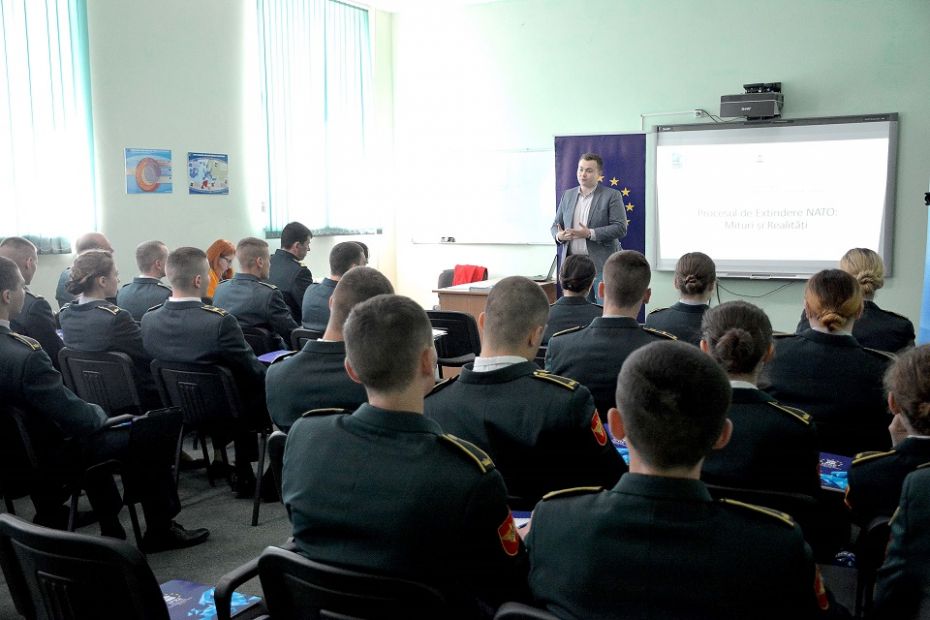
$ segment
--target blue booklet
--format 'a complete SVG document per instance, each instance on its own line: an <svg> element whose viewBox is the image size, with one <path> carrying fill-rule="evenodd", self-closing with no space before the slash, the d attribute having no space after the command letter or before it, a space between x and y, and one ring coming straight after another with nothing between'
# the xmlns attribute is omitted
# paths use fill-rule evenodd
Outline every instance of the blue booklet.
<svg viewBox="0 0 930 620"><path fill-rule="evenodd" d="M160 585L171 620L187 619L214 620L217 616L214 600L214 587L184 580L172 580ZM249 596L234 592L231 601L231 614L234 615L260 602L261 598L257 596Z"/></svg>

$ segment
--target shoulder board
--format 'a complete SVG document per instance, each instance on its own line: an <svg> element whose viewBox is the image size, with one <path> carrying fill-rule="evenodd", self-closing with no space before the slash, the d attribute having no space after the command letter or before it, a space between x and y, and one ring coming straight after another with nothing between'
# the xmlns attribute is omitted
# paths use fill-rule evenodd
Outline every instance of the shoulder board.
<svg viewBox="0 0 930 620"><path fill-rule="evenodd" d="M542 500L544 501L559 497L566 497L583 494L599 492L603 490L603 487L597 486L583 486L577 487L563 489L550 492L543 495Z"/></svg>
<svg viewBox="0 0 930 620"><path fill-rule="evenodd" d="M677 336L674 335L665 331L646 326L642 326L643 330L652 334L655 335L672 340L678 340Z"/></svg>
<svg viewBox="0 0 930 620"><path fill-rule="evenodd" d="M272 361L270 365L273 365L288 359L292 357L298 353L298 351L290 351L289 353L283 354Z"/></svg>
<svg viewBox="0 0 930 620"><path fill-rule="evenodd" d="M161 282L157 282L156 285L160 287L164 288L170 291L172 291L172 288L169 286Z"/></svg>
<svg viewBox="0 0 930 620"><path fill-rule="evenodd" d="M432 389L428 392L427 396L434 394L447 387L457 380L458 376L458 375L448 378L434 385Z"/></svg>
<svg viewBox="0 0 930 620"><path fill-rule="evenodd" d="M780 332L776 331L774 332L773 333L773 338L781 338L792 337L796 335L795 333L785 332Z"/></svg>
<svg viewBox="0 0 930 620"><path fill-rule="evenodd" d="M857 465L861 463L888 456L894 455L896 452L895 450L888 451L873 451L857 453L852 461L852 465Z"/></svg>
<svg viewBox="0 0 930 620"><path fill-rule="evenodd" d="M555 337L560 336L578 331L584 328L583 326L577 326L559 331L551 335L550 339Z"/></svg>
<svg viewBox="0 0 930 620"><path fill-rule="evenodd" d="M70 309L74 304L73 300L72 302L67 303L60 307L59 314L63 311L67 309Z"/></svg>
<svg viewBox="0 0 930 620"><path fill-rule="evenodd" d="M113 304L106 304L104 305L95 306L99 309L106 311L115 316L115 315L119 314L120 308Z"/></svg>
<svg viewBox="0 0 930 620"><path fill-rule="evenodd" d="M537 379L539 379L556 384L569 390L574 391L577 387L580 384L575 380L550 373L544 370L535 370L532 376Z"/></svg>
<svg viewBox="0 0 930 620"><path fill-rule="evenodd" d="M924 469L922 468L930 467L930 462L928 462L917 466L916 469Z"/></svg>
<svg viewBox="0 0 930 620"><path fill-rule="evenodd" d="M664 308L658 308L653 310L649 312L649 316L650 315L667 310L669 309L666 307L662 307Z"/></svg>
<svg viewBox="0 0 930 620"><path fill-rule="evenodd" d="M41 349L41 345L35 340L31 338L11 331L9 335L23 344L29 347L34 351L37 351Z"/></svg>
<svg viewBox="0 0 930 620"><path fill-rule="evenodd" d="M303 418L326 415L343 414L351 413L347 410L342 408L320 408L316 409L309 410L301 414L302 419Z"/></svg>
<svg viewBox="0 0 930 620"><path fill-rule="evenodd" d="M493 470L495 466L489 455L480 448L469 442L450 434L443 434L438 436L445 441L448 445L455 446L458 450L458 452L467 455L470 460L474 462L483 473Z"/></svg>
<svg viewBox="0 0 930 620"><path fill-rule="evenodd" d="M157 309L163 306L165 304L163 303L159 304L158 304L147 309L146 312L152 311Z"/></svg>
<svg viewBox="0 0 930 620"><path fill-rule="evenodd" d="M864 350L876 356L883 358L887 360L894 361L897 359L897 356L892 353L871 348L863 347Z"/></svg>
<svg viewBox="0 0 930 620"><path fill-rule="evenodd" d="M268 282L263 281L259 280L258 283L271 289L276 290L279 288L275 285Z"/></svg>
<svg viewBox="0 0 930 620"><path fill-rule="evenodd" d="M229 313L226 310L212 305L205 305L201 306L201 309L226 317Z"/></svg>
<svg viewBox="0 0 930 620"><path fill-rule="evenodd" d="M40 295L34 293L30 291L26 291L26 295L29 296L33 297L35 299L44 299L44 297Z"/></svg>
<svg viewBox="0 0 930 620"><path fill-rule="evenodd" d="M718 501L727 505L733 506L763 514L778 520L791 527L794 527L795 522L789 514L783 512L768 508L727 498L722 498Z"/></svg>
<svg viewBox="0 0 930 620"><path fill-rule="evenodd" d="M783 405L779 403L770 401L767 404L791 416L804 424L809 426L811 423L811 415L799 409Z"/></svg>

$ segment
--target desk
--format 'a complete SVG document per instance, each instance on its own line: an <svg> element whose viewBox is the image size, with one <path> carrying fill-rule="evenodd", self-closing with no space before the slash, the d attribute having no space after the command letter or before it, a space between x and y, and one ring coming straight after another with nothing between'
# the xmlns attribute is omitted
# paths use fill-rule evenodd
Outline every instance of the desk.
<svg viewBox="0 0 930 620"><path fill-rule="evenodd" d="M438 294L440 309L446 311L456 311L468 313L477 320L479 314L484 311L489 293L492 287L503 278L496 278L489 280L469 283L433 290L433 292ZM550 304L556 302L556 283L552 280L537 283L548 297Z"/></svg>

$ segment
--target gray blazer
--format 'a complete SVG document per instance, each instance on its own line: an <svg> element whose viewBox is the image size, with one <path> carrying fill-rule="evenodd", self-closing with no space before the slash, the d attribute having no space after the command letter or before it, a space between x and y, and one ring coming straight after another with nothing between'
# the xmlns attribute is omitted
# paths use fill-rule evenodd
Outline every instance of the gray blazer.
<svg viewBox="0 0 930 620"><path fill-rule="evenodd" d="M595 264L598 274L602 272L604 263L611 254L621 249L619 240L627 234L627 225L621 191L599 185L595 188L587 226L594 230L595 240L587 240L588 255ZM574 210L579 190L577 186L566 191L562 196L550 231L559 248L560 257L564 259L569 244L558 241L556 237L560 225L564 230L572 227Z"/></svg>

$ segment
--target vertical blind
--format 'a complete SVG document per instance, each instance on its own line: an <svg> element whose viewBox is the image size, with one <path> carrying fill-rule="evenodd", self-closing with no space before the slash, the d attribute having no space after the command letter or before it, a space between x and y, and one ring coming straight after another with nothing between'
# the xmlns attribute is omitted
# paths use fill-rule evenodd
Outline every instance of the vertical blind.
<svg viewBox="0 0 930 620"><path fill-rule="evenodd" d="M268 234L279 232L287 222L297 219L318 233L365 232L380 228L378 212L372 199L376 190L368 180L370 171L366 134L371 125L371 52L368 10L330 0L257 0L262 98L266 132L268 193Z"/></svg>
<svg viewBox="0 0 930 620"><path fill-rule="evenodd" d="M39 242L40 251L56 252L61 238L70 238L95 228L92 119L90 108L89 70L85 0L0 0L0 165L0 236L15 234L28 236Z"/></svg>

